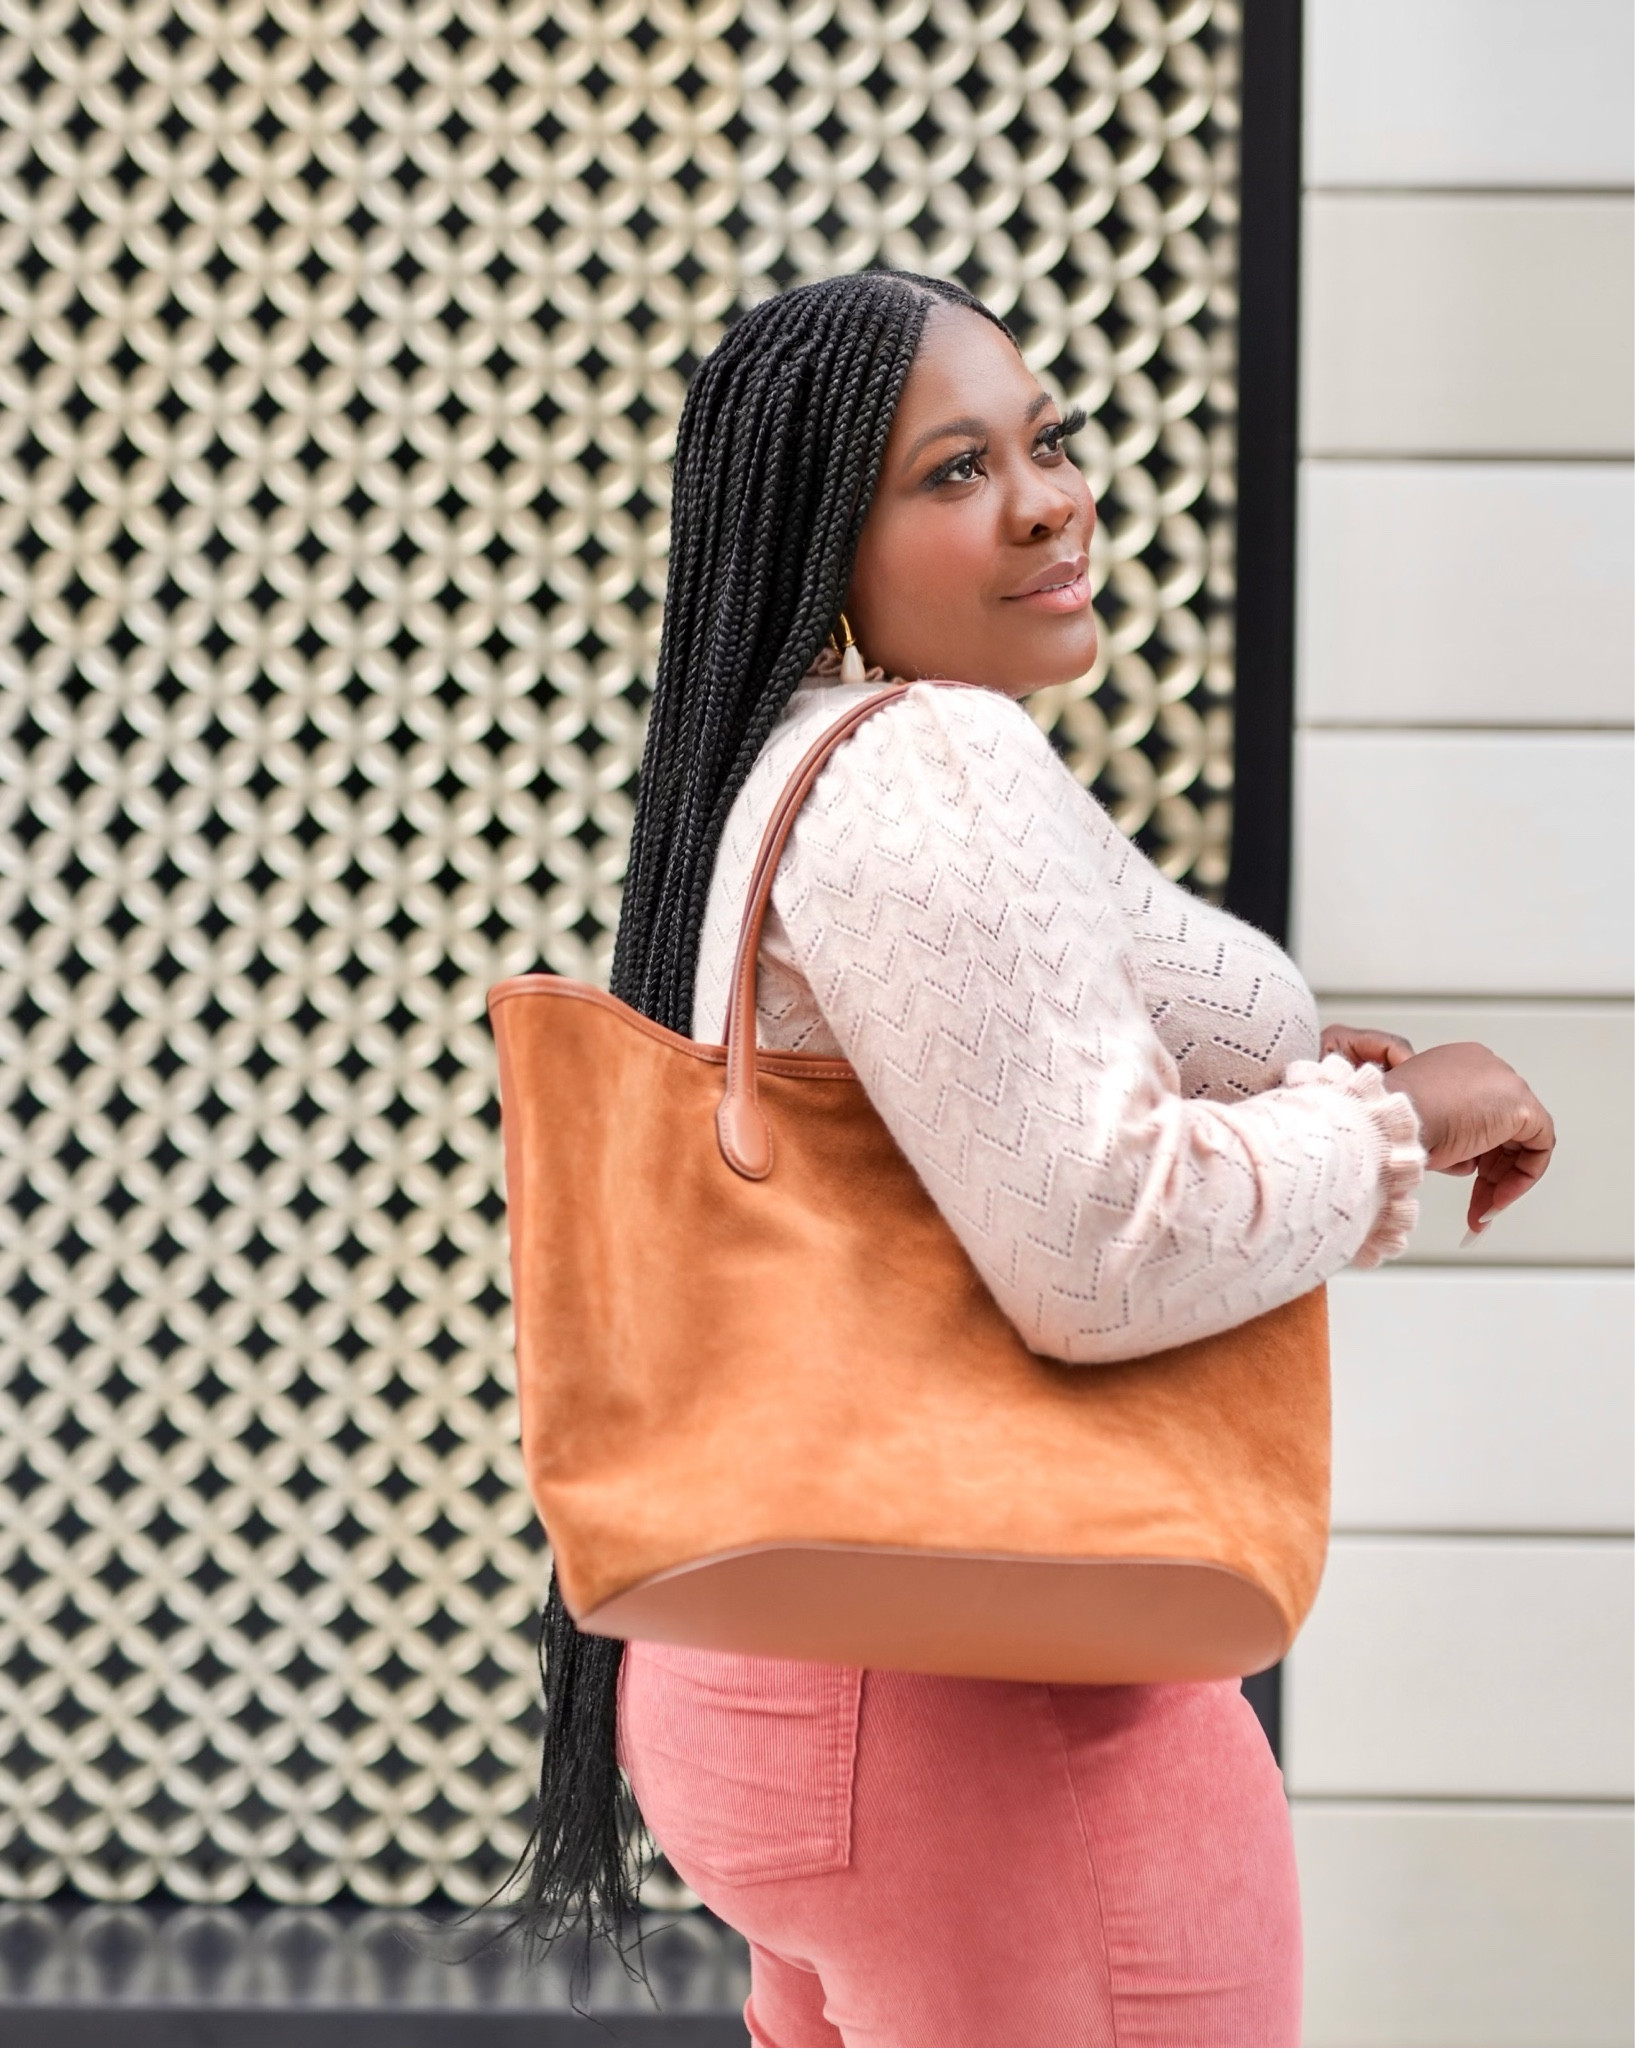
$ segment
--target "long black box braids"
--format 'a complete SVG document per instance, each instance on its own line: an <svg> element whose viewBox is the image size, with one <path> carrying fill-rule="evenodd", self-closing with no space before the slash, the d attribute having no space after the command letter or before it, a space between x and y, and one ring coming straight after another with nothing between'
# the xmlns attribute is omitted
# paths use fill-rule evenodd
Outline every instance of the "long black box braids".
<svg viewBox="0 0 1635 2049"><path fill-rule="evenodd" d="M743 313L692 377L678 427L665 612L611 982L613 993L666 1028L689 1034L700 936L716 851L731 807L762 745L838 619L898 400L933 303L944 300L995 318L958 284L877 269L793 288ZM536 1943L607 1938L624 1954L636 1929L639 1824L616 1763L616 1693L623 1643L578 1632L552 1579L542 1624L544 1746L536 1824L522 1864L521 1918Z"/></svg>
<svg viewBox="0 0 1635 2049"><path fill-rule="evenodd" d="M664 622L612 977L613 992L673 1030L689 1032L697 954L714 857L729 809L765 739L839 616L895 409L933 298L980 306L958 286L899 273L874 271L794 288L744 314L695 373L678 428Z"/></svg>

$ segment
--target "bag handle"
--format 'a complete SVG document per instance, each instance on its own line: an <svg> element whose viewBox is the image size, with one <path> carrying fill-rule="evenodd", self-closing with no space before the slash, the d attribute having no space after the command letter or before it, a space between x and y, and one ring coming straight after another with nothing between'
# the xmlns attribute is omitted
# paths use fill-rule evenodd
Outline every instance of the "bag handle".
<svg viewBox="0 0 1635 2049"><path fill-rule="evenodd" d="M768 821L749 883L732 974L731 997L726 1027L726 1083L715 1121L723 1159L738 1175L751 1180L765 1179L772 1169L771 1129L758 1102L756 1024L757 971L760 942L776 871L799 808L834 750L873 714L902 695L907 685L886 687L846 712L817 739L796 767Z"/></svg>

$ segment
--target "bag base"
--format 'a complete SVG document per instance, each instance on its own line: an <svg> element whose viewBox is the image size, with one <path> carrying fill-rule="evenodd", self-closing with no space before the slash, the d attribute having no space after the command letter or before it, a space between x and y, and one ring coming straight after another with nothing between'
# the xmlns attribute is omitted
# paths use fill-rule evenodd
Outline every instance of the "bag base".
<svg viewBox="0 0 1635 2049"><path fill-rule="evenodd" d="M1047 1559L826 1544L775 1544L720 1554L647 1578L574 1618L587 1633L805 1661L981 1678L1064 1683L1194 1681L1243 1676L1274 1664L1287 1648L1285 1619L1265 1590L1228 1567L1188 1559Z"/></svg>

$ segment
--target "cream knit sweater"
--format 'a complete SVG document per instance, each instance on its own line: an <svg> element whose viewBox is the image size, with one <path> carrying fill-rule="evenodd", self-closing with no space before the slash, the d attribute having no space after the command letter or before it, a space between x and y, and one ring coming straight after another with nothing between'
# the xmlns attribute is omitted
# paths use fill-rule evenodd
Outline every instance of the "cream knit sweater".
<svg viewBox="0 0 1635 2049"><path fill-rule="evenodd" d="M1404 1247L1425 1163L1411 1104L1384 1090L1378 1069L1318 1059L1314 1000L1293 964L1267 937L1166 881L1078 784L1021 707L993 692L919 684L840 746L802 807L775 881L759 967L759 1042L845 1056L1009 1319L1036 1352L1080 1363L1128 1359L1228 1328L1306 1291L1350 1262L1369 1266ZM798 691L732 808L712 879L695 993L694 1036L719 1042L745 889L765 822L795 763L826 725L869 690L812 676Z"/></svg>

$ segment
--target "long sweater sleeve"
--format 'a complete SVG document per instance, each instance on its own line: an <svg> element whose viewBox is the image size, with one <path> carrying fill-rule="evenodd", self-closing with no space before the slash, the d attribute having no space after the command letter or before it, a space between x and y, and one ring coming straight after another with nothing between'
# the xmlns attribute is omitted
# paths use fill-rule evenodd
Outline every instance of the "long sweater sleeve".
<svg viewBox="0 0 1635 2049"><path fill-rule="evenodd" d="M1371 1068L1282 1056L1298 1040L1310 1049L1309 994L1273 943L1223 919L1263 952L1224 984L1209 933L1189 929L1219 916L1163 881L1069 774L1021 708L993 693L918 685L839 748L803 806L777 876L760 986L764 1037L843 1053L1006 1314L1033 1350L1078 1363L1131 1358L1225 1329L1303 1293L1351 1261L1370 1265L1405 1242L1423 1164L1412 1107ZM736 925L738 857L717 862L699 1010L719 1001L721 935ZM760 794L768 809L789 761L848 700L822 690L763 759ZM740 848L757 835L755 790L734 822ZM1248 1002L1270 1012L1249 1029L1233 1012Z"/></svg>

